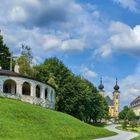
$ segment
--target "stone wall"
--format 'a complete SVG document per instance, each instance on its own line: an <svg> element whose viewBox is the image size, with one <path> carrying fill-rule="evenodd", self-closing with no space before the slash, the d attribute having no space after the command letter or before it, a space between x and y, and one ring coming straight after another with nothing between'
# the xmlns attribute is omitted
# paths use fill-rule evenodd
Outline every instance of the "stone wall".
<svg viewBox="0 0 140 140"><path fill-rule="evenodd" d="M54 104L50 102L46 99L43 99L35 97L24 95L19 95L4 93L0 92L0 97L8 98L13 99L19 100L25 102L32 104L38 105L46 108L55 109L55 108Z"/></svg>
<svg viewBox="0 0 140 140"><path fill-rule="evenodd" d="M7 76L0 75L0 95L1 97L5 97L19 100L33 104L39 105L43 107L52 108L50 109L55 109L55 90L50 86L35 80L30 79L21 77ZM8 80L10 80L14 82L16 86L17 87L13 87L13 85L11 82L11 93L4 93L4 83ZM22 93L22 89L23 85L25 82L29 83L30 87L30 93L29 97L28 95L23 95ZM37 91L36 87L39 86L40 90L40 97L38 98L36 94L36 89ZM47 97L45 97L45 90L47 90ZM16 92L15 93L15 94L12 93Z"/></svg>

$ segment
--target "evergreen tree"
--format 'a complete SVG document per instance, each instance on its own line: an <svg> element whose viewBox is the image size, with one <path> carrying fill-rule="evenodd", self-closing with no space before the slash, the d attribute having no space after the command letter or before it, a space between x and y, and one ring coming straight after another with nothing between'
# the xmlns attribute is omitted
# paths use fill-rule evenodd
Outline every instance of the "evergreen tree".
<svg viewBox="0 0 140 140"><path fill-rule="evenodd" d="M9 49L6 45L5 43L4 45L3 37L0 33L0 65L2 68L3 69L7 69L7 71L10 67L10 62L9 58L6 57L10 57L10 53Z"/></svg>

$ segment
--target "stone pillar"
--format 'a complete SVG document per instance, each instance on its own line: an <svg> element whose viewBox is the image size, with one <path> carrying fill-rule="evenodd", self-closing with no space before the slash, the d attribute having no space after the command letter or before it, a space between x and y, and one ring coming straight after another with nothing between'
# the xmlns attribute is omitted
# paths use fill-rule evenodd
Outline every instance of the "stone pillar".
<svg viewBox="0 0 140 140"><path fill-rule="evenodd" d="M51 90L52 89L48 88L48 97L47 97L50 102L51 102Z"/></svg>
<svg viewBox="0 0 140 140"><path fill-rule="evenodd" d="M14 94L17 92L14 90L16 90L15 87L16 86L15 83L12 82L11 85L11 93Z"/></svg>
<svg viewBox="0 0 140 140"><path fill-rule="evenodd" d="M43 99L45 99L45 87L41 87L40 92L41 95L39 96Z"/></svg>
<svg viewBox="0 0 140 140"><path fill-rule="evenodd" d="M24 84L18 83L17 82L16 89L16 95L22 95L22 85Z"/></svg>
<svg viewBox="0 0 140 140"><path fill-rule="evenodd" d="M3 93L3 89L4 81L2 80L0 80L0 92Z"/></svg>
<svg viewBox="0 0 140 140"><path fill-rule="evenodd" d="M55 91L53 89L53 101L55 104Z"/></svg>
<svg viewBox="0 0 140 140"><path fill-rule="evenodd" d="M33 82L31 85L31 91L30 96L31 96L35 97L36 95L35 96L36 92L36 86Z"/></svg>

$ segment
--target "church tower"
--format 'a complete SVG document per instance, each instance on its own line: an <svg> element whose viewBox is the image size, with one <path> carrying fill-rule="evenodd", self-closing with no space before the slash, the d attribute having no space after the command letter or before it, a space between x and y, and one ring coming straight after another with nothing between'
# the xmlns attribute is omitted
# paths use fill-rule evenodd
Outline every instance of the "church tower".
<svg viewBox="0 0 140 140"><path fill-rule="evenodd" d="M116 78L116 85L114 87L113 97L114 111L114 118L118 118L120 107L120 93L118 83Z"/></svg>
<svg viewBox="0 0 140 140"><path fill-rule="evenodd" d="M104 98L104 86L102 82L102 76L100 79L100 85L98 86L99 92L99 94L103 96Z"/></svg>

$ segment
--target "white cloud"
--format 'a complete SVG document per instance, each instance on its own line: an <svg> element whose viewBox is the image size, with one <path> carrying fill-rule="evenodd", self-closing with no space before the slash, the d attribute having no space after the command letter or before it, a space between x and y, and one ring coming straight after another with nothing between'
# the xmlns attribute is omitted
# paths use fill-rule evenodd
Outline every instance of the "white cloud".
<svg viewBox="0 0 140 140"><path fill-rule="evenodd" d="M88 79L92 79L97 77L97 73L96 72L89 69L90 68L84 67L82 66L80 70L83 76Z"/></svg>
<svg viewBox="0 0 140 140"><path fill-rule="evenodd" d="M121 50L132 53L136 53L137 54L140 50L140 25L137 25L133 28L132 28L125 24L118 22L113 22L113 24L112 22L110 26L112 33L112 34L110 38L110 43L113 47L113 48Z"/></svg>
<svg viewBox="0 0 140 140"><path fill-rule="evenodd" d="M50 52L54 53L58 51L64 53L71 52L69 53L78 52L82 52L86 49L89 48L93 50L98 42L99 42L104 35L104 32L102 28L105 25L99 21L98 21L101 17L100 13L94 5L87 6L93 11L89 12L85 7L85 6L78 3L74 0L68 1L70 0L57 0L59 1L45 0L40 1L38 0L26 0L22 1L14 0L9 1L7 0L3 0L3 7L1 4L0 6L2 13L0 13L0 25L2 24L1 28L3 32L6 43L13 51L18 51L19 46L23 43L28 45L34 49L32 49L35 55L46 56L46 53Z"/></svg>
<svg viewBox="0 0 140 140"><path fill-rule="evenodd" d="M11 21L17 22L15 21L19 22L22 22L26 20L27 18L26 12L25 11L22 7L18 6L14 7L10 13L10 17Z"/></svg>
<svg viewBox="0 0 140 140"><path fill-rule="evenodd" d="M11 0L9 3L8 0L3 1L3 6L0 5L0 8L2 8L2 15L0 12L0 25L2 24L1 28L4 32L5 40L9 47L16 51L19 46L23 43L25 43L32 47L35 54L38 55L46 56L46 53L51 52L60 52L65 53L70 52L82 52L88 49L95 52L94 53L95 56L99 55L103 57L107 57L111 55L114 51L120 51L128 53L138 54L140 47L140 25L138 25L133 28L123 23L119 22L112 22L108 26L109 22L104 21L102 15L95 5L87 4L87 6L81 5L74 0L58 0L60 1L44 0L41 1L37 0L24 0L26 1ZM40 52L40 48L42 48L43 52ZM3 24L4 20L6 22Z"/></svg>
<svg viewBox="0 0 140 140"><path fill-rule="evenodd" d="M94 54L95 56L99 55L103 57L107 57L111 55L113 53L117 51L124 53L128 53L139 56L140 52L140 25L137 25L134 27L133 28L129 26L128 25L121 22L117 22L113 21L114 22L111 22L106 33L108 37L107 37L105 41L101 42L100 46L99 47L95 49Z"/></svg>
<svg viewBox="0 0 140 140"><path fill-rule="evenodd" d="M96 49L93 54L95 58L98 54L99 55L102 57L107 57L111 55L112 54L112 50L110 46L111 45L106 44L108 45L103 45L103 46Z"/></svg>
<svg viewBox="0 0 140 140"><path fill-rule="evenodd" d="M140 73L140 66L139 64L136 70L133 74L129 75L120 82L122 94L121 92L121 99L124 104L127 104L133 101L136 97L140 95L140 85L139 80L140 82L140 75L139 77Z"/></svg>
<svg viewBox="0 0 140 140"><path fill-rule="evenodd" d="M61 50L64 51L69 51L67 50L72 51L83 51L84 49L85 47L86 49L86 45L84 44L84 40L83 42L81 38L81 40L79 39L71 39L63 41L61 46L60 47Z"/></svg>
<svg viewBox="0 0 140 140"><path fill-rule="evenodd" d="M136 12L140 11L138 9L138 4L137 0L113 0L114 2L119 3L122 7L127 8L132 11Z"/></svg>
<svg viewBox="0 0 140 140"><path fill-rule="evenodd" d="M92 14L93 17L99 18L100 16L100 12L98 11L93 11Z"/></svg>

